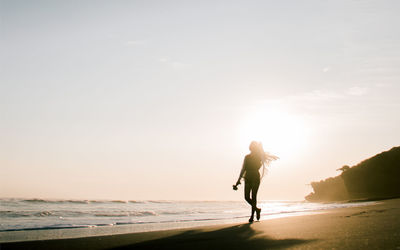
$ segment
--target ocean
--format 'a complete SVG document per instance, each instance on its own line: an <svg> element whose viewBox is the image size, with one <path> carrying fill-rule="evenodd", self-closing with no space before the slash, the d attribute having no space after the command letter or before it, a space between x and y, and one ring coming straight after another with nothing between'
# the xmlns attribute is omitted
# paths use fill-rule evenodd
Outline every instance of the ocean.
<svg viewBox="0 0 400 250"><path fill-rule="evenodd" d="M201 225L211 225L238 222L246 222L250 212L250 206L243 201L170 201L150 200L146 201L124 200L58 200L36 199L22 199L9 198L0 200L0 240L7 240L11 232L24 232L56 229L101 228L110 228L115 232L120 228L124 228L123 232L138 232L160 230ZM262 208L262 220L280 217L291 216L322 211L328 209L367 205L374 202L338 203L312 203L304 201L260 201L258 206Z"/></svg>

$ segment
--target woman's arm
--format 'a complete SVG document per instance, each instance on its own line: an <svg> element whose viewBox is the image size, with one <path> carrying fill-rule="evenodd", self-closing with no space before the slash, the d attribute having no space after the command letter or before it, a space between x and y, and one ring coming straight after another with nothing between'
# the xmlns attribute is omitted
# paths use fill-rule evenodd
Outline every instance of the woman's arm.
<svg viewBox="0 0 400 250"><path fill-rule="evenodd" d="M244 176L245 172L245 160L244 160L241 171L240 172L239 178L238 179L236 183L236 185L239 185L241 182L240 181L243 176Z"/></svg>

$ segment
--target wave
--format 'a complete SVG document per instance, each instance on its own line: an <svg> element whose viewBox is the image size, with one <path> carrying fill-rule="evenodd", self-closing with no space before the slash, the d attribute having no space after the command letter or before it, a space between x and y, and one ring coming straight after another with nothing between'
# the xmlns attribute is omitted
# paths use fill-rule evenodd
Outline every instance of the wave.
<svg viewBox="0 0 400 250"><path fill-rule="evenodd" d="M149 200L146 202L151 203L158 203L165 204L163 203L168 204L173 203L177 201L160 200Z"/></svg>
<svg viewBox="0 0 400 250"><path fill-rule="evenodd" d="M99 217L128 217L132 216L136 217L149 216L157 216L157 213L156 213L152 211L141 211L139 212L132 212L114 213L102 213L94 214L94 216Z"/></svg>
<svg viewBox="0 0 400 250"><path fill-rule="evenodd" d="M160 212L160 214L165 215L181 215L198 214L206 214L210 212L206 211L192 210L186 210L184 211L164 211Z"/></svg>
<svg viewBox="0 0 400 250"><path fill-rule="evenodd" d="M10 202L15 203L22 202L34 204L35 203L44 203L61 204L65 203L80 204L107 204L111 203L124 204L142 204L149 203L160 204L183 203L208 203L212 202L221 203L226 203L226 201L184 201L162 200L99 200L81 199L83 200L75 199L51 199L33 198L29 199L11 198L0 198L0 202ZM231 201L236 203L239 201Z"/></svg>
<svg viewBox="0 0 400 250"><path fill-rule="evenodd" d="M107 204L111 203L124 204L133 203L131 204L142 203L146 203L146 201L128 200L82 200L68 199L64 200L50 199L46 199L36 198L28 199L6 198L0 198L0 202L5 202L16 203L21 202L34 204L36 203L41 204L41 203L62 204L68 203L77 204ZM163 201L152 201L150 202L159 203L166 203Z"/></svg>
<svg viewBox="0 0 400 250"><path fill-rule="evenodd" d="M118 200L113 200L110 202L115 203L128 203L128 201Z"/></svg>
<svg viewBox="0 0 400 250"><path fill-rule="evenodd" d="M34 216L39 217L43 217L50 216L54 215L54 213L49 211L43 211L41 212L35 213Z"/></svg>
<svg viewBox="0 0 400 250"><path fill-rule="evenodd" d="M29 214L22 211L0 211L0 218L3 217L17 218L20 217L29 217L33 215L31 214Z"/></svg>
<svg viewBox="0 0 400 250"><path fill-rule="evenodd" d="M88 204L91 202L88 200L64 200L66 201L62 200L57 202L61 203L65 203L64 202L68 203L83 204Z"/></svg>
<svg viewBox="0 0 400 250"><path fill-rule="evenodd" d="M88 200L61 200L43 199L36 198L32 199L22 199L20 200L16 199L11 201L15 202L19 202L34 203L56 203L54 204L61 203L67 203L84 204L88 204L91 202Z"/></svg>
<svg viewBox="0 0 400 250"><path fill-rule="evenodd" d="M31 211L0 211L0 217L5 218L9 218L28 217L43 217L54 216L55 214L54 212L48 211L35 212Z"/></svg>
<svg viewBox="0 0 400 250"><path fill-rule="evenodd" d="M129 203L136 204L145 203L144 201L128 200L89 200L89 203L106 203L104 204L110 203L125 204Z"/></svg>
<svg viewBox="0 0 400 250"><path fill-rule="evenodd" d="M80 217L134 217L155 216L159 215L153 211L119 211L121 210L113 211L106 210L104 211L70 211L66 210L60 211L17 211L5 210L7 211L0 211L0 218L10 218L33 217L49 217L53 216L60 217L73 217L71 218Z"/></svg>
<svg viewBox="0 0 400 250"><path fill-rule="evenodd" d="M36 203L42 203L55 202L55 201L40 199L36 199L37 198L33 199L30 199L22 200L23 202Z"/></svg>
<svg viewBox="0 0 400 250"><path fill-rule="evenodd" d="M87 224L89 225L55 225L47 226L39 227L41 226L36 227L22 228L15 228L0 230L0 232L4 232L21 231L41 230L46 230L63 229L67 229L86 228L91 228L101 226L112 226L115 224L99 224L93 225Z"/></svg>

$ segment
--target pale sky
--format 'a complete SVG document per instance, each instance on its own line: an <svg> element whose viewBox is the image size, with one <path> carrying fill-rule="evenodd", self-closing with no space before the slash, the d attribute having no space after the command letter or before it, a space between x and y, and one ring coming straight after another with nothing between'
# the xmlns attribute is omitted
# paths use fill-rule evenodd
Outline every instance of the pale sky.
<svg viewBox="0 0 400 250"><path fill-rule="evenodd" d="M351 166L367 158L400 144L400 28L400 1L392 1L157 1L0 1L0 197L59 198L75 199L184 200L243 200L243 185L237 193L232 190L251 140L261 140L266 150L280 157L271 167L260 188L258 200L300 200L311 191L308 183L337 175L336 169L346 164Z"/></svg>

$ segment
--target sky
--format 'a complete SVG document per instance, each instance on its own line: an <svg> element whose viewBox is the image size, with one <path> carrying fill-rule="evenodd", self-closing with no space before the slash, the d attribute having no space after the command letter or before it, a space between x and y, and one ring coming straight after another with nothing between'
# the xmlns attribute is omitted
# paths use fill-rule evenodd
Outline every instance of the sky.
<svg viewBox="0 0 400 250"><path fill-rule="evenodd" d="M302 200L311 191L310 182L338 175L337 169L344 165L352 166L369 157L399 145L400 139L400 28L400 1L285 1L121 1L30 1L0 0L0 197L83 199L176 200L243 200L243 186L236 192L231 189L237 179L250 142L254 140L261 141L265 150L281 158L269 167L268 174L262 179L258 200Z"/></svg>

